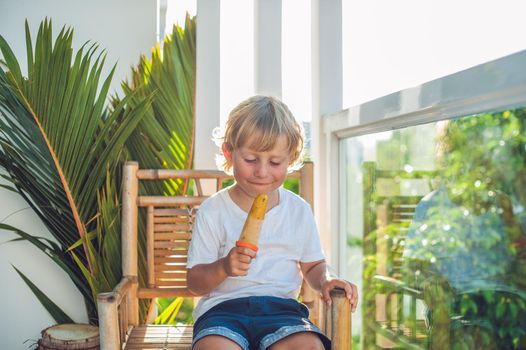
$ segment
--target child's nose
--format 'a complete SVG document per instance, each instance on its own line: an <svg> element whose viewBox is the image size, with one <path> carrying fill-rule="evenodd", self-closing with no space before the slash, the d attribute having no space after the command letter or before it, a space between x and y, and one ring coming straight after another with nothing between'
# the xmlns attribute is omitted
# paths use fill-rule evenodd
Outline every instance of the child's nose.
<svg viewBox="0 0 526 350"><path fill-rule="evenodd" d="M256 175L260 177L263 177L267 175L268 173L268 164L267 166L264 162L260 162L257 167L256 170Z"/></svg>

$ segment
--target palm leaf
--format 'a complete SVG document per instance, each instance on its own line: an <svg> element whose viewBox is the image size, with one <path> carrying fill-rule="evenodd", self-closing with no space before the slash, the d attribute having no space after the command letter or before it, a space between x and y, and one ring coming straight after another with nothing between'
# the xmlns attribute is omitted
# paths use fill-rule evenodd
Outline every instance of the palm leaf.
<svg viewBox="0 0 526 350"><path fill-rule="evenodd" d="M57 323L72 323L75 322L50 299L33 283L19 270L16 267L12 266L19 275L42 304Z"/></svg>
<svg viewBox="0 0 526 350"><path fill-rule="evenodd" d="M158 46L153 50L151 59L142 56L138 65L132 69L131 82L123 82L122 87L128 102L126 108L134 109L144 96L149 94L153 95L152 103L145 116L126 143L128 158L138 161L142 168L160 168L183 169L192 167L193 155L195 115L194 110L195 82L195 18L187 16L184 30L178 26L174 26L172 34L166 37L163 43L163 50ZM186 183L172 181L150 182L144 184L141 190L149 193L184 194L188 188ZM144 222L144 212L139 214L139 282L144 286L146 277L146 268ZM121 103L120 97L114 96L113 105ZM141 317L145 317L145 307L141 313Z"/></svg>
<svg viewBox="0 0 526 350"><path fill-rule="evenodd" d="M58 244L48 239L32 235L26 232L7 224L0 223L0 229L10 231L18 235L20 237L10 241L15 241L24 240L29 242L40 250L57 264L61 268L65 271L77 287L80 292L87 301L91 301L91 292L87 285L84 282L80 271L75 264L70 264L71 257L65 252L62 249Z"/></svg>
<svg viewBox="0 0 526 350"><path fill-rule="evenodd" d="M120 209L116 190L110 178L108 176L105 188L100 192L98 201L101 212L95 219L97 222L96 230L89 233L78 241L68 249L72 254L84 277L90 286L93 298L96 299L97 293L109 291L116 285L122 276L121 265L120 238ZM74 252L75 248L82 245L86 245L90 259L93 263L91 272L82 262Z"/></svg>
<svg viewBox="0 0 526 350"><path fill-rule="evenodd" d="M177 297L172 300L167 306L157 317L154 321L154 324L175 324L175 320L183 304L184 298L182 297Z"/></svg>
<svg viewBox="0 0 526 350"><path fill-rule="evenodd" d="M0 50L4 58L0 72L0 165L7 173L0 175L12 183L7 188L19 193L41 219L59 244L33 236L8 225L0 225L0 229L9 229L38 247L65 270L86 299L90 320L96 322L95 296L100 291L110 290L121 277L120 248L119 189L110 185L114 181L119 184L120 174L119 164L123 156L138 160L143 167L189 168L192 163L194 124L195 56L195 20L188 17L185 30L176 27L164 44L164 52L157 48L150 61L144 58L134 71L133 83L124 83L126 94L124 98L114 98L111 109L106 109L105 104L114 69L103 81L99 83L105 58L95 44L86 43L74 55L72 50L73 31L64 27L53 42L51 21L41 22L34 47L26 22L27 77L23 77L17 60L7 42L0 36ZM184 184L171 182L154 187L170 193L185 192ZM141 267L145 265L144 254L139 253ZM140 280L144 280L144 269L141 269Z"/></svg>
<svg viewBox="0 0 526 350"><path fill-rule="evenodd" d="M129 100L129 107L134 108L144 94L155 93L152 104L143 120L135 130L126 144L130 159L138 160L141 167L150 168L162 168L183 169L192 167L192 162L194 139L195 54L195 19L187 16L184 30L175 24L172 33L165 38L162 51L159 45L153 50L151 60L141 56L140 63L132 71L132 82L124 82L122 88L128 98L142 88L142 91L136 97ZM164 186L166 191L171 194L184 192L184 183L166 182ZM113 102L120 101L118 97Z"/></svg>
<svg viewBox="0 0 526 350"><path fill-rule="evenodd" d="M105 104L114 69L98 87L105 56L98 52L97 46L86 44L73 56L72 44L73 30L63 28L53 43L51 21L45 20L40 26L33 51L27 23L26 24L26 44L28 48L28 78L23 78L17 61L5 40L0 37L0 49L5 58L7 72L0 68L0 164L7 172L8 178L41 219L64 251L73 245L88 232L95 230L98 222L91 220L98 215L98 193L103 186L109 173L112 179L121 158L124 144L149 108L150 100L147 95L139 101L134 93L123 100L110 111L106 111ZM74 253L79 262L88 267L89 274L96 279L87 240L81 249L76 249ZM77 265L71 255L66 254L64 258L73 270L76 265L77 275L81 275L81 265ZM134 109L123 109L129 99L134 99ZM95 302L90 295L91 312L93 316ZM87 279L82 279L84 289L88 284Z"/></svg>

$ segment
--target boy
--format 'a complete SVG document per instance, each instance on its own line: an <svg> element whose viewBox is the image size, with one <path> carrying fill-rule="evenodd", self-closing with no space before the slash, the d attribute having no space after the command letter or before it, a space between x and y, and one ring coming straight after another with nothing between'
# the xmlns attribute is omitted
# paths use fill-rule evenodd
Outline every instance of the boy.
<svg viewBox="0 0 526 350"><path fill-rule="evenodd" d="M194 350L217 349L330 349L330 342L321 331L309 321L307 308L296 301L303 276L313 288L321 292L325 300L330 303L329 291L337 287L345 290L354 312L357 302L357 290L355 285L343 280L329 278L315 222L310 207L303 199L281 187L289 170L300 165L303 146L302 130L285 104L273 97L255 96L240 103L230 114L220 148L224 157L223 169L228 172L232 171L235 179L234 185L213 195L201 205L194 225L188 263L188 288L197 295L203 295L194 312ZM263 193L268 195L267 211L260 236L257 253L251 249L235 245L255 196Z"/></svg>

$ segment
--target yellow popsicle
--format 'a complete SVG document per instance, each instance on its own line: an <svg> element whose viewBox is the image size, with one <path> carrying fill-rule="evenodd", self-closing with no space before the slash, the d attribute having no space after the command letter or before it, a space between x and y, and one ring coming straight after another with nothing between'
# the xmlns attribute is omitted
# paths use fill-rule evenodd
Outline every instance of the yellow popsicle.
<svg viewBox="0 0 526 350"><path fill-rule="evenodd" d="M258 250L258 242L261 229L265 215L268 202L268 196L265 194L260 194L255 198L244 224L243 228L238 241L236 243L237 246L246 247L256 251Z"/></svg>

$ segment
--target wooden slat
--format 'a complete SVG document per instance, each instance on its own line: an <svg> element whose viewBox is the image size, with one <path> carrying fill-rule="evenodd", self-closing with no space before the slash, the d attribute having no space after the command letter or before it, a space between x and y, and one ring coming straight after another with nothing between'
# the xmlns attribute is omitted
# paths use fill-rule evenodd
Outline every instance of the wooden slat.
<svg viewBox="0 0 526 350"><path fill-rule="evenodd" d="M165 274L171 274L172 278L186 278L187 269L186 266L161 266L157 265L156 268L156 277L161 278L170 277L168 276L161 275L164 273Z"/></svg>
<svg viewBox="0 0 526 350"><path fill-rule="evenodd" d="M158 216L154 216L154 223L158 224L159 223L182 223L180 222L189 223L193 219L193 215L176 215L178 216L173 215L167 216L169 215L160 215Z"/></svg>
<svg viewBox="0 0 526 350"><path fill-rule="evenodd" d="M156 346L158 345L162 346L164 344L170 343L170 342L175 344L182 341L191 342L191 334L188 336L184 336L181 334L165 334L159 333L161 334L147 334L141 337L129 338L128 343L130 345L134 343L149 345L151 346L155 344Z"/></svg>
<svg viewBox="0 0 526 350"><path fill-rule="evenodd" d="M154 239L154 225L153 220L154 210L152 206L147 207L147 228L146 232L147 238L147 276L148 280L147 283L149 287L153 287L155 282L154 259L154 250L155 246Z"/></svg>
<svg viewBox="0 0 526 350"><path fill-rule="evenodd" d="M128 350L167 350L171 349L178 350L189 350L191 349L191 345L181 344L182 345L177 344L173 344L165 346L162 344L153 344L149 346L147 346L140 344L136 344L138 345L131 345L126 347L125 349Z"/></svg>
<svg viewBox="0 0 526 350"><path fill-rule="evenodd" d="M142 207L153 206L175 206L186 205L193 206L201 204L208 197L204 196L195 197L175 196L139 196L137 199L137 205Z"/></svg>
<svg viewBox="0 0 526 350"><path fill-rule="evenodd" d="M159 267L165 266L171 268L177 269L182 268L186 268L186 261L182 262L162 262L156 261L155 264L156 268Z"/></svg>
<svg viewBox="0 0 526 350"><path fill-rule="evenodd" d="M216 179L214 178L232 177L219 170L194 170L186 169L182 170L168 169L142 169L137 171L137 178L140 180L149 180L170 179L174 178L187 179L207 178Z"/></svg>
<svg viewBox="0 0 526 350"><path fill-rule="evenodd" d="M202 196L203 195L203 191L202 186L200 179L195 178L197 179L195 179L195 184L197 191L198 196Z"/></svg>
<svg viewBox="0 0 526 350"><path fill-rule="evenodd" d="M169 257L173 258L178 257L176 258L183 257L187 257L187 252L186 252L183 250L178 250L176 251L164 249L159 249L154 251L154 254L156 258L159 257Z"/></svg>
<svg viewBox="0 0 526 350"><path fill-rule="evenodd" d="M183 217L190 216L194 216L196 209L194 208L189 208L191 209L185 208L184 209L178 208L156 208L154 211L154 215L157 217L166 216Z"/></svg>
<svg viewBox="0 0 526 350"><path fill-rule="evenodd" d="M167 263L182 263L186 265L187 259L187 255L183 256L171 257L162 255L164 256L155 257L155 262L156 264Z"/></svg>
<svg viewBox="0 0 526 350"><path fill-rule="evenodd" d="M137 178L140 180L150 180L171 179L175 178L184 179L197 179L201 178L220 179L228 179L233 177L219 170L192 170L184 169L186 170L164 169L141 169L137 171ZM300 171L296 171L287 175L287 177L292 178L299 178L300 174ZM305 162L305 164L309 164L312 162Z"/></svg>
<svg viewBox="0 0 526 350"><path fill-rule="evenodd" d="M156 258L169 257L173 257L174 255L178 257L186 257L187 259L187 251L188 250L183 247L175 247L177 248L169 249L162 249L160 248L155 250L154 253Z"/></svg>
<svg viewBox="0 0 526 350"><path fill-rule="evenodd" d="M156 279L156 286L159 287L186 287L187 285L186 279L184 280L172 281L174 280L168 280L168 281Z"/></svg>
<svg viewBox="0 0 526 350"><path fill-rule="evenodd" d="M187 258L187 249L182 248L178 248L174 250L168 249L157 249L154 251L154 255L156 259L160 258L173 257L174 255L178 257L179 258L183 258L181 257Z"/></svg>
<svg viewBox="0 0 526 350"><path fill-rule="evenodd" d="M185 326L163 325L142 325L135 327L132 335L141 337L147 334L180 334L191 335L193 330L193 326L183 325Z"/></svg>
<svg viewBox="0 0 526 350"><path fill-rule="evenodd" d="M144 299L149 299L155 297L164 298L179 297L177 296L188 297L194 297L196 296L192 293L185 287L167 288L140 288L137 293L138 297Z"/></svg>
<svg viewBox="0 0 526 350"><path fill-rule="evenodd" d="M168 272L166 273L159 273L159 274L156 278L157 287L183 287L187 285L186 277L186 273L182 274L184 273L179 272L175 273Z"/></svg>
<svg viewBox="0 0 526 350"><path fill-rule="evenodd" d="M185 271L185 273L187 269L186 264L161 264L156 264L155 267L155 271Z"/></svg>
<svg viewBox="0 0 526 350"><path fill-rule="evenodd" d="M187 258L187 249L181 248L179 248L175 250L167 249L157 249L154 251L154 255L156 260L159 258L175 258L173 257L180 258Z"/></svg>
<svg viewBox="0 0 526 350"><path fill-rule="evenodd" d="M125 348L126 350L145 349L166 349L191 350L192 334L193 330L191 326L180 326L158 325L142 325L134 328L129 337Z"/></svg>
<svg viewBox="0 0 526 350"><path fill-rule="evenodd" d="M154 248L157 249L170 249L174 248L175 249L179 248L188 249L189 245L189 243L186 239L181 241L155 241L154 244Z"/></svg>
<svg viewBox="0 0 526 350"><path fill-rule="evenodd" d="M157 271L156 272L156 279L161 279L168 280L172 279L181 280L186 280L186 276L187 272L186 270L181 270L162 269Z"/></svg>
<svg viewBox="0 0 526 350"><path fill-rule="evenodd" d="M189 232L185 232L167 233L163 232L161 233L155 233L155 239L158 240L187 240L187 241L191 239L191 233Z"/></svg>
<svg viewBox="0 0 526 350"><path fill-rule="evenodd" d="M191 230L191 224L186 221L186 223L172 224L155 224L154 227L154 231L157 232L167 232L180 231L187 232Z"/></svg>
<svg viewBox="0 0 526 350"><path fill-rule="evenodd" d="M184 279L186 282L186 270L175 271L169 270L165 270L163 271L156 271L156 278L159 279Z"/></svg>

